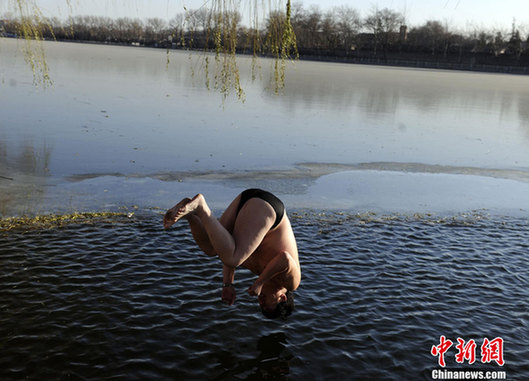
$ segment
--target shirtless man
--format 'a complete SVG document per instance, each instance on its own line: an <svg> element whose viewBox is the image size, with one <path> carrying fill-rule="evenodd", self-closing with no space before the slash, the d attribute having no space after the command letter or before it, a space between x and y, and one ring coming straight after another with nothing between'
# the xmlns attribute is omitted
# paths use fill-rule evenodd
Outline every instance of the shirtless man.
<svg viewBox="0 0 529 381"><path fill-rule="evenodd" d="M223 281L222 300L231 305L235 300L235 290L233 286L235 268L241 265L259 276L248 290L250 296L257 296L263 314L268 318L285 317L293 311L293 298L292 293L300 284L301 274L296 241L288 218L283 203L271 193L257 189L248 189L236 197L219 219L214 217L203 195L198 193L193 199L185 198L166 212L163 223L166 230L181 218L187 219L193 236L200 249L210 256L218 255L223 264Z"/></svg>

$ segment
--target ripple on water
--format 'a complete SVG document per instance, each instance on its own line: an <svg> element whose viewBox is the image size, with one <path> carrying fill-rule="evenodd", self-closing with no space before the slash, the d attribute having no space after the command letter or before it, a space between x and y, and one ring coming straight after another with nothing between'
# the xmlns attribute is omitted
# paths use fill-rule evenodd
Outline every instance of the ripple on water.
<svg viewBox="0 0 529 381"><path fill-rule="evenodd" d="M431 379L431 370L437 368L437 359L429 354L432 345L438 344L439 336L480 340L499 336L505 340L505 367L464 364L465 369L507 370L509 379L529 379L527 340L529 336L527 308L529 276L526 264L529 236L526 222L512 219L451 221L402 217L369 219L345 215L321 215L306 213L292 220L298 240L303 276L302 285L296 293L296 312L286 321L264 320L255 301L245 293L254 277L245 269L237 270L237 305L229 307L220 302L222 271L217 259L200 254L183 224L168 232L158 229L159 216L140 216L133 220L98 226L74 226L31 232L14 231L0 236L0 355L0 378L5 379L147 379L323 379ZM450 367L457 369L451 352Z"/></svg>

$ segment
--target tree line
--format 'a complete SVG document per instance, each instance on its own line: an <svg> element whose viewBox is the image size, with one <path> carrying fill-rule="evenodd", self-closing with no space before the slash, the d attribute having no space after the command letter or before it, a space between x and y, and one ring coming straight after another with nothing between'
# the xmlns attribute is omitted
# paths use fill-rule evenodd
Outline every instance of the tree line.
<svg viewBox="0 0 529 381"><path fill-rule="evenodd" d="M430 20L421 25L408 26L402 13L389 9L373 9L363 18L356 9L349 6L340 6L325 12L316 6L306 8L298 2L289 11L289 21L295 35L295 47L299 56L330 60L337 59L350 61L375 59L379 62L402 60L461 63L466 62L500 65L529 66L529 36L520 31L513 21L512 30L506 30L477 28L463 33L438 20ZM235 12L219 15L205 8L178 14L168 22L157 17L144 20L127 18L112 18L96 16L74 16L65 21L58 18L42 19L40 27L44 38L60 40L91 41L95 42L171 48L214 49L216 39L223 38L223 34L218 31L222 24L236 29L234 45L239 53L251 52L261 54L269 53L271 45L281 45L281 39L272 36L281 36L287 15L281 11L271 11L261 26L245 26L240 15ZM6 16L0 23L0 33L13 36L20 30L22 20Z"/></svg>

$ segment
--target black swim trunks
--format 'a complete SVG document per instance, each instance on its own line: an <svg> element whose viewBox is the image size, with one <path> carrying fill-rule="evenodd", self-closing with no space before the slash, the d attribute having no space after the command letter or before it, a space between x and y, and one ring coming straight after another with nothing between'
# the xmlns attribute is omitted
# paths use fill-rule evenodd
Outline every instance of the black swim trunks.
<svg viewBox="0 0 529 381"><path fill-rule="evenodd" d="M260 189L247 189L241 193L241 199L237 211L237 215L245 203L249 200L253 198L259 198L265 201L271 205L274 210L276 214L276 218L275 222L271 228L274 229L281 221L283 217L285 210L284 205L281 200L271 193Z"/></svg>

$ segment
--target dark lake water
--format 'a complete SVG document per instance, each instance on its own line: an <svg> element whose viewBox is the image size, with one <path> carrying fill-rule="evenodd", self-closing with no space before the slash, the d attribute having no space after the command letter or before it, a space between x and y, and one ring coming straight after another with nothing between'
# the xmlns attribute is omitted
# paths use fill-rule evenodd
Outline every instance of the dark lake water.
<svg viewBox="0 0 529 381"><path fill-rule="evenodd" d="M529 272L527 268L529 232L527 219L464 215L448 218L335 214L300 209L291 215L300 250L303 280L296 294L296 312L286 321L264 320L254 299L245 292L254 277L244 269L236 273L237 302L231 308L220 303L221 266L217 258L208 258L197 250L185 223L166 233L161 227L159 214L148 214L91 225L76 225L55 229L0 233L0 380L110 379L115 380L259 380L263 379L306 380L432 380L432 370L441 369L430 348L440 344L440 338L476 340L476 363L457 364L455 344L446 354L446 369L505 372L509 380L529 380L529 320L527 304L529 297ZM484 339L503 338L504 366L481 362L480 348Z"/></svg>

